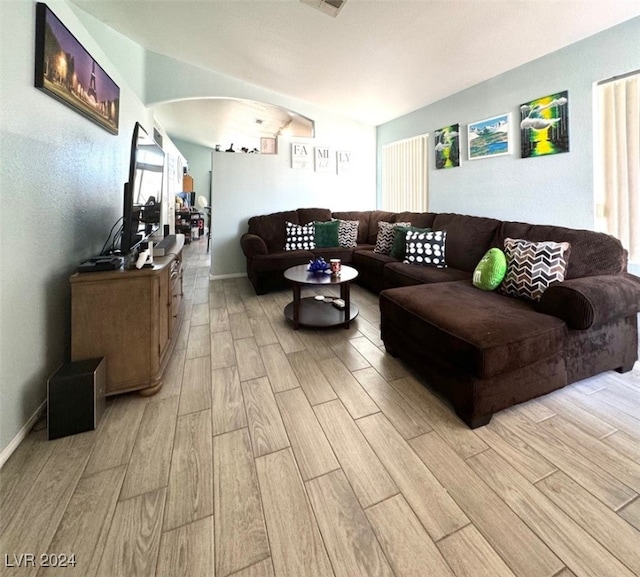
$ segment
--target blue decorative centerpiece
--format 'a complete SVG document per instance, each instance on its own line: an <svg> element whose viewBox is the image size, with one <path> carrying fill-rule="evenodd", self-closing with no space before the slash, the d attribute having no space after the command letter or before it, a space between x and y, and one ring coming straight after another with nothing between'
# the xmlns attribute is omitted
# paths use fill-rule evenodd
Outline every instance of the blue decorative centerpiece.
<svg viewBox="0 0 640 577"><path fill-rule="evenodd" d="M321 257L314 260L310 260L309 263L308 271L312 272L316 274L320 274L323 273L330 268L330 265Z"/></svg>

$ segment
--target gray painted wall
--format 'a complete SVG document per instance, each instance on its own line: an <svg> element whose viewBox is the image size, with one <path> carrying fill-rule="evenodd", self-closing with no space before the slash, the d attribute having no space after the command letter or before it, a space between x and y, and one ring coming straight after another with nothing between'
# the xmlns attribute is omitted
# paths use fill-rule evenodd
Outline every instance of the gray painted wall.
<svg viewBox="0 0 640 577"><path fill-rule="evenodd" d="M334 211L375 209L375 150L374 131L372 127L350 134L348 130L335 129L330 139L321 118L316 125L316 130L326 135L320 142L306 141L311 149L317 144L330 147L332 151L332 171L327 173L314 172L313 165L304 169L291 169L291 142L281 137L278 144L280 153L275 155L212 153L213 181L212 204L211 273L215 276L234 274L246 274L246 262L240 247L240 236L247 231L247 221L252 216L305 207L318 207L329 208ZM351 172L337 176L334 163L336 146L332 143L340 143L340 149L352 150L354 158Z"/></svg>
<svg viewBox="0 0 640 577"><path fill-rule="evenodd" d="M205 196L210 203L210 183L211 161L211 149L186 141L171 137L173 142L187 160L189 165L189 173L194 179L194 186L196 193L196 198L199 196Z"/></svg>
<svg viewBox="0 0 640 577"><path fill-rule="evenodd" d="M378 127L378 159L384 144L428 132L430 136L430 210L437 212L455 212L537 223L544 223L591 229L594 225L593 172L593 83L628 71L640 69L640 17L508 72ZM519 105L533 99L564 90L569 90L570 152L546 157L521 159L519 152L519 132L514 133L515 150L513 155L469 161L466 156L466 127L468 123L508 112L512 112L512 123L519 124ZM433 133L436 129L459 122L463 134L461 167L451 169L435 170L433 154ZM378 177L378 199L380 194L380 181Z"/></svg>
<svg viewBox="0 0 640 577"><path fill-rule="evenodd" d="M336 176L334 163L332 173L315 173L313 169L295 170L290 167L290 140L281 137L278 144L279 153L275 155L247 155L240 153L213 153L212 174L212 259L211 272L216 276L244 274L246 270L245 260L239 245L240 235L246 231L246 222L251 216L306 206L319 206L339 210L367 210L375 207L376 135L375 127L344 118L300 100L274 92L157 54L149 52L147 60L149 74L146 91L149 102L157 103L188 98L211 97L226 97L243 98L270 103L290 109L315 121L315 139L298 140L307 144L312 148L316 146L330 147L333 161L337 150L347 150L353 152L353 167L348 175ZM189 162L191 172L204 173L202 148L181 142L179 148ZM169 77L174 80L170 84L163 80Z"/></svg>
<svg viewBox="0 0 640 577"><path fill-rule="evenodd" d="M0 5L0 185L2 204L0 215L0 415L0 452L5 449L46 398L46 379L68 358L70 347L70 293L68 278L79 262L99 252L113 224L122 213L122 188L128 172L130 141L134 122L139 119L148 131L153 128L152 118L110 60L65 2L47 1L49 6L121 88L120 135L114 136L33 86L35 2L3 0Z"/></svg>

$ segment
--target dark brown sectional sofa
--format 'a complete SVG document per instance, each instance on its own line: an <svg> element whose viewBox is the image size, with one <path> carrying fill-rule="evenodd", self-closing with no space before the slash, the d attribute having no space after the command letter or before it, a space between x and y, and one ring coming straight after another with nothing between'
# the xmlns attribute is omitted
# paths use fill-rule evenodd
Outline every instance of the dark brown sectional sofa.
<svg viewBox="0 0 640 577"><path fill-rule="evenodd" d="M591 231L513 222L457 214L407 213L368 211L331 213L328 209L300 209L250 218L248 232L242 236L241 245L247 260L248 276L258 294L287 285L282 273L290 266L307 263L312 257L339 258L359 270L358 282L380 295L381 337L389 354L397 355L427 377L428 383L450 400L457 414L472 428L488 423L493 413L607 370L629 371L638 357L637 315L640 310L640 278L627 273L626 252L615 237ZM520 238L532 241L570 242L571 247L565 281L548 287L538 303L478 289L471 282L474 269L489 247L503 247L505 238ZM446 231L446 269L410 265L374 251L379 222L410 222L414 226ZM300 224L334 218L359 221L358 246L352 249L336 248L307 251L284 251L285 220Z"/></svg>

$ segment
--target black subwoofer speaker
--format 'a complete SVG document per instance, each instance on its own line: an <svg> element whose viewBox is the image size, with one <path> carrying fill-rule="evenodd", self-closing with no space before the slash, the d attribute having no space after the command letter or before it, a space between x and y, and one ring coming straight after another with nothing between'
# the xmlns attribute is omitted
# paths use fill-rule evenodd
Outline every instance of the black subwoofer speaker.
<svg viewBox="0 0 640 577"><path fill-rule="evenodd" d="M47 382L47 418L48 436L50 440L95 429L104 411L105 405L105 393L106 371L104 358L96 358L63 364Z"/></svg>

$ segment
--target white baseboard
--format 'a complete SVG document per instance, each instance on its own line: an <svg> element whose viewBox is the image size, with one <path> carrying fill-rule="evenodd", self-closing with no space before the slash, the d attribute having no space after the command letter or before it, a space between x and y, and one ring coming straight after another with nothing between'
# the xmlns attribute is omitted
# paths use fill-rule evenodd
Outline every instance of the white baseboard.
<svg viewBox="0 0 640 577"><path fill-rule="evenodd" d="M234 274L216 275L210 274L209 277L210 280L221 280L239 278L243 278L247 277L247 273L232 273Z"/></svg>
<svg viewBox="0 0 640 577"><path fill-rule="evenodd" d="M46 398L16 435L2 451L0 454L0 470L4 465L5 463L29 433L45 408L46 406Z"/></svg>

